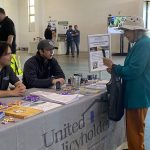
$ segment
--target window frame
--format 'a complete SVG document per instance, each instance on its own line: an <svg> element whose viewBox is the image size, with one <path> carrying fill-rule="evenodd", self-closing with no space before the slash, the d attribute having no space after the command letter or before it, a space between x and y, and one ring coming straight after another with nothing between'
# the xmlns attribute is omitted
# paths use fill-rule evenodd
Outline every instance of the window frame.
<svg viewBox="0 0 150 150"><path fill-rule="evenodd" d="M35 0L28 0L28 20L29 28L29 32L35 32L35 21L36 23L35 14L36 14L35 11ZM34 8L34 13L31 13L31 8ZM31 17L35 18L34 19L34 21L31 20ZM32 2L30 1L33 1L33 4L31 5Z"/></svg>

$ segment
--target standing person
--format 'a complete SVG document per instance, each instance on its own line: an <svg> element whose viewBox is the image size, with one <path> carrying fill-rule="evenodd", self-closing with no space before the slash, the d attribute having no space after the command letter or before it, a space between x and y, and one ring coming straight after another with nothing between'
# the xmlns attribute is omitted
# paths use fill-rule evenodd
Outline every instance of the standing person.
<svg viewBox="0 0 150 150"><path fill-rule="evenodd" d="M19 79L15 74L12 69L9 65L10 65L11 55L11 49L9 44L5 42L0 42L0 98L3 97L18 96L22 96L24 93L26 88L25 87ZM8 90L9 83L10 83L16 87L12 90Z"/></svg>
<svg viewBox="0 0 150 150"><path fill-rule="evenodd" d="M73 36L74 32L72 28L72 25L69 25L69 28L66 33L66 38L67 46L67 50L66 55L69 55L69 49L71 48L72 57L74 57L74 43Z"/></svg>
<svg viewBox="0 0 150 150"><path fill-rule="evenodd" d="M138 17L128 17L125 21L121 27L121 28L124 32L124 34L128 40L129 42L134 43L133 47L130 50L126 58L123 66L114 64L113 63L111 59L105 58L103 59L104 65L108 66L108 71L109 71L113 70L118 76L122 77L123 81L123 94L124 106L126 110L126 129L127 135L128 149L131 150L144 150L144 136L145 120L148 108L150 105L150 38L145 35L146 29L144 28L144 24L142 18Z"/></svg>
<svg viewBox="0 0 150 150"><path fill-rule="evenodd" d="M0 41L5 41L9 44L11 45L12 54L16 54L16 37L15 26L12 20L7 16L6 17L5 10L2 8L0 8Z"/></svg>
<svg viewBox="0 0 150 150"><path fill-rule="evenodd" d="M77 56L79 56L79 51L80 37L80 31L78 30L78 26L76 25L74 25L74 34L73 35L74 43L76 47L77 52Z"/></svg>
<svg viewBox="0 0 150 150"><path fill-rule="evenodd" d="M51 25L48 25L46 29L45 30L44 35L45 39L50 40L52 40L52 36Z"/></svg>
<svg viewBox="0 0 150 150"><path fill-rule="evenodd" d="M48 40L42 40L38 43L37 50L38 48L37 54L26 61L24 67L23 78L23 82L26 86L28 88L49 88L53 85L56 85L57 82L60 82L60 84L64 84L65 82L65 76L60 66L55 58L53 58L53 55L55 47L52 41Z"/></svg>

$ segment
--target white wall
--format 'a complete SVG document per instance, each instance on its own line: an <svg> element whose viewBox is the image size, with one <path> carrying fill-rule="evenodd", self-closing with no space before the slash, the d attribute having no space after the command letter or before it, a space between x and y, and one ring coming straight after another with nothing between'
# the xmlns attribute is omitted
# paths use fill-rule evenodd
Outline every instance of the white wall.
<svg viewBox="0 0 150 150"><path fill-rule="evenodd" d="M90 1L84 0L57 0L53 1L49 0L42 0L45 9L43 9L45 15L43 17L44 24L43 25L43 29L45 27L50 15L52 19L61 20L67 20L72 24L78 24L79 28L81 32L81 50L83 51L87 51L87 35L89 34L106 33L107 31L107 18L108 14L117 15L123 15L127 16L132 15L138 15L139 13L139 0L122 0L118 1L114 0L88 0ZM119 48L118 46L119 44L117 39L115 44L115 41L112 46L114 50Z"/></svg>
<svg viewBox="0 0 150 150"><path fill-rule="evenodd" d="M38 36L43 37L43 33L47 25L47 21L49 20L50 15L52 20L53 19L58 21L62 21L66 20L70 22L73 25L77 23L81 32L81 50L83 51L87 51L87 35L90 34L106 33L107 31L107 18L108 14L117 15L123 15L127 16L136 15L142 15L142 11L141 11L143 4L143 0L87 0L53 0L55 1L49 0L35 0L36 2L36 28L35 32L29 32L28 21L28 6L27 4L28 0L0 0L0 2L7 4L8 11L9 15L13 18L15 23L16 23L17 33L18 45L22 47L26 47L28 46L30 41L33 41L33 38ZM113 40L113 51L119 49L118 37L115 38L118 40ZM18 19L19 16L19 21Z"/></svg>
<svg viewBox="0 0 150 150"><path fill-rule="evenodd" d="M139 16L143 16L143 5L144 7L143 2L146 0L139 0L139 4L138 2L139 6Z"/></svg>
<svg viewBox="0 0 150 150"><path fill-rule="evenodd" d="M39 37L39 31L40 31L39 27L40 21L39 22L39 17L38 12L39 14L38 4L38 0L36 0L36 5L35 3L36 11L36 15L37 13L36 20L35 32L29 32L29 28L28 15L28 0L18 0L19 2L19 9L18 7L19 13L19 38L20 36L19 43L20 47L27 47L29 46L29 42L34 40L33 39L33 38L38 37Z"/></svg>

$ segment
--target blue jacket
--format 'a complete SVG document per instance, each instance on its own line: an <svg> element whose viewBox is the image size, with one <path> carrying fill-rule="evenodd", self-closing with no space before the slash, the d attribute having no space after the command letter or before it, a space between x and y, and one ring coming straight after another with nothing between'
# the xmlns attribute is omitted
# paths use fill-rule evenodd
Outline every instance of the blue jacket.
<svg viewBox="0 0 150 150"><path fill-rule="evenodd" d="M66 33L67 42L68 41L73 41L73 30L68 29Z"/></svg>
<svg viewBox="0 0 150 150"><path fill-rule="evenodd" d="M146 108L150 106L150 38L144 36L135 43L135 44L131 49L126 58L124 64L124 66L118 65L116 65L115 70L116 74L122 77L123 79L124 99L124 104L125 108L133 109L140 108Z"/></svg>

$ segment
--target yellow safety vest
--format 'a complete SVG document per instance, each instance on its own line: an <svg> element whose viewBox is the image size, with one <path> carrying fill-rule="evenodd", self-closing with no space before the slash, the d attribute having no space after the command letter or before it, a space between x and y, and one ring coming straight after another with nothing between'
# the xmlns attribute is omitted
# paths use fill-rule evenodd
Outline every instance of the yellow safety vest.
<svg viewBox="0 0 150 150"><path fill-rule="evenodd" d="M16 75L23 75L23 72L21 68L21 65L19 57L16 56L16 54L12 54L11 63L11 65L10 65L13 70L14 71Z"/></svg>

